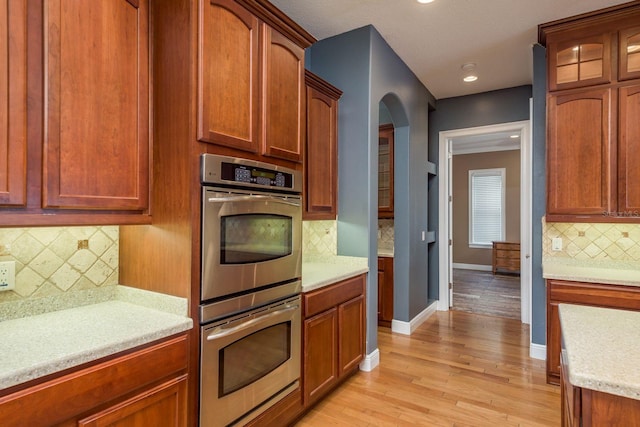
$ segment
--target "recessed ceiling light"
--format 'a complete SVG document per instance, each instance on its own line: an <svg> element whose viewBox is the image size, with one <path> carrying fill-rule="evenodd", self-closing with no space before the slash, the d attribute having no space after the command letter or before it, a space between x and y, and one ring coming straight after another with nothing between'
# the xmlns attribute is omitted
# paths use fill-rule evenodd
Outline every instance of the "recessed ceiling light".
<svg viewBox="0 0 640 427"><path fill-rule="evenodd" d="M476 64L474 63L466 63L461 66L461 68L463 72L463 81L466 82L473 82L477 80L478 78L476 71L475 73L475 68Z"/></svg>
<svg viewBox="0 0 640 427"><path fill-rule="evenodd" d="M416 0L420 3L425 4L433 2L435 0Z"/></svg>

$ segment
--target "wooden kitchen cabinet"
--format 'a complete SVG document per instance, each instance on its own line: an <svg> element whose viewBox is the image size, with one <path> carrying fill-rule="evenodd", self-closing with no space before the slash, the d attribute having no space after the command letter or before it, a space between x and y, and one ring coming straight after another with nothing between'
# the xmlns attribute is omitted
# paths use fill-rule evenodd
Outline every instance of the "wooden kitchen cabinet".
<svg viewBox="0 0 640 427"><path fill-rule="evenodd" d="M640 126L638 118L640 117L640 82L633 85L621 87L619 91L619 114L618 173L618 211L636 217L640 222L640 169L637 162L640 157Z"/></svg>
<svg viewBox="0 0 640 427"><path fill-rule="evenodd" d="M0 206L23 206L26 202L26 165L27 137L26 133L27 79L26 67L27 47L26 31L27 27L27 0L9 0L4 2L4 7L0 8L0 26L3 30L0 36Z"/></svg>
<svg viewBox="0 0 640 427"><path fill-rule="evenodd" d="M378 151L378 218L394 218L394 129L393 124L386 124L379 127Z"/></svg>
<svg viewBox="0 0 640 427"><path fill-rule="evenodd" d="M188 344L187 336L183 334L123 355L109 358L101 362L67 372L31 386L19 387L17 391L0 397L0 409L3 427L32 427L57 425L66 426L98 426L102 425L136 427L145 427L150 425L180 427L187 426L187 366Z"/></svg>
<svg viewBox="0 0 640 427"><path fill-rule="evenodd" d="M640 78L640 26L634 26L634 27L623 29L619 34L619 56L620 60L619 69L619 80L623 80L636 79Z"/></svg>
<svg viewBox="0 0 640 427"><path fill-rule="evenodd" d="M560 367L561 341L561 332L558 308L559 303L564 303L623 309L640 311L640 288L634 286L612 285L547 279L546 283L547 289L547 328L546 357L547 383L559 384L561 371Z"/></svg>
<svg viewBox="0 0 640 427"><path fill-rule="evenodd" d="M246 6L256 3L228 0L200 0L202 13L199 32L200 54L198 88L198 140L237 150L298 163L302 162L303 146L305 135L304 117L305 107L304 50L310 43L303 43L286 36L264 20L274 18L259 16Z"/></svg>
<svg viewBox="0 0 640 427"><path fill-rule="evenodd" d="M303 294L303 311L304 315L303 328L303 402L305 409L309 407L351 374L357 371L359 364L364 359L365 327L365 274Z"/></svg>
<svg viewBox="0 0 640 427"><path fill-rule="evenodd" d="M636 118L640 110L640 98L637 87L640 83L640 27L636 24L640 18L640 4L634 2L607 9L600 13L591 13L539 26L540 40L548 48L547 143L547 222L640 222L640 185L637 172L629 165L637 160L640 123Z"/></svg>
<svg viewBox="0 0 640 427"><path fill-rule="evenodd" d="M307 133L304 157L304 203L303 220L335 220L337 212L337 190L338 172L337 168L338 108L338 101L341 96L342 92L319 77L307 70L305 75L307 88L306 101L306 127Z"/></svg>
<svg viewBox="0 0 640 427"><path fill-rule="evenodd" d="M547 218L555 216L588 216L603 217L603 212L611 212L615 204L615 173L612 169L615 144L613 142L611 119L611 89L601 88L566 94L556 93L548 97L547 182Z"/></svg>
<svg viewBox="0 0 640 427"><path fill-rule="evenodd" d="M394 258L390 257L378 257L378 326L391 327L391 323L393 319L394 289L394 285L393 268Z"/></svg>
<svg viewBox="0 0 640 427"><path fill-rule="evenodd" d="M79 2L68 0L54 0L39 4L10 0L2 13L8 12L11 56L4 55L9 70L10 90L2 104L9 107L8 121L2 127L12 133L9 146L6 138L0 144L0 161L11 161L0 173L0 205L19 205L19 209L3 208L0 212L0 225L109 224L150 222L149 210L150 139L149 122L149 19L148 0L137 1L113 0L98 2ZM24 112L24 84L29 101L25 123ZM20 27L25 17L29 23L28 31Z"/></svg>

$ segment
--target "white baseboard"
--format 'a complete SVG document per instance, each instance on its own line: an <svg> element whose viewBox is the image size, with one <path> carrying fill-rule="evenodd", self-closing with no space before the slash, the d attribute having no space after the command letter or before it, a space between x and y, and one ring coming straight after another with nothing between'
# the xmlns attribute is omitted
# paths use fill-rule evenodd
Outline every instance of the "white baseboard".
<svg viewBox="0 0 640 427"><path fill-rule="evenodd" d="M380 354L378 349L376 348L372 353L365 355L364 360L360 363L359 368L361 371L370 372L380 364Z"/></svg>
<svg viewBox="0 0 640 427"><path fill-rule="evenodd" d="M453 268L458 269L470 270L487 271L492 271L492 266L490 265L467 264L463 263L453 263Z"/></svg>
<svg viewBox="0 0 640 427"><path fill-rule="evenodd" d="M546 345L542 345L533 343L530 343L530 357L536 359L542 360L546 360Z"/></svg>
<svg viewBox="0 0 640 427"><path fill-rule="evenodd" d="M406 322L393 319L391 324L391 328L392 332L398 333L406 335L411 335L414 330L418 327L432 315L436 312L437 307L437 303L435 301L410 321L411 322Z"/></svg>

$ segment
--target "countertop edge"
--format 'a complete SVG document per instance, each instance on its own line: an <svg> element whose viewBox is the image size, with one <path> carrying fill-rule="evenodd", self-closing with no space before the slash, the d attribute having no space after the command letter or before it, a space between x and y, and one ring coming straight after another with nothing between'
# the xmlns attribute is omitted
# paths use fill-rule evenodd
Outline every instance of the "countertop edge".
<svg viewBox="0 0 640 427"><path fill-rule="evenodd" d="M337 275L314 282L310 284L303 284L302 288L302 292L304 293L319 289L338 282L366 273L369 271L368 267L359 267L347 273Z"/></svg>

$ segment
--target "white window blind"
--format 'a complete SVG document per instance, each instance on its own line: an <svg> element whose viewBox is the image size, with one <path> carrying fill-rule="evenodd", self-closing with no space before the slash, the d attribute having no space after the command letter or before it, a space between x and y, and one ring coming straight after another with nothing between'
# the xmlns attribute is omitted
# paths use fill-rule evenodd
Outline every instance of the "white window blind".
<svg viewBox="0 0 640 427"><path fill-rule="evenodd" d="M504 240L505 228L505 168L495 169L469 170L469 204L470 208L469 223L469 245L479 247L490 247L493 241L499 241Z"/></svg>

